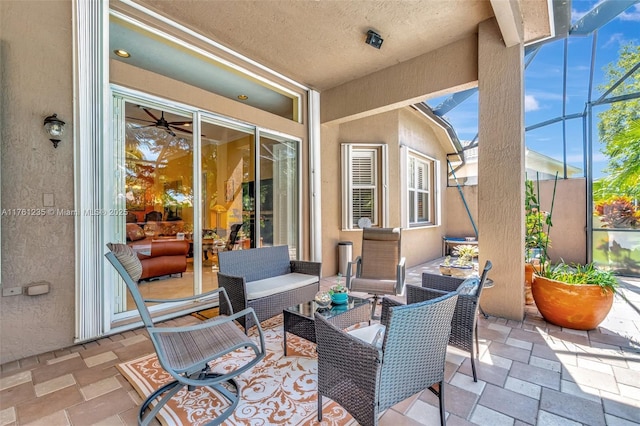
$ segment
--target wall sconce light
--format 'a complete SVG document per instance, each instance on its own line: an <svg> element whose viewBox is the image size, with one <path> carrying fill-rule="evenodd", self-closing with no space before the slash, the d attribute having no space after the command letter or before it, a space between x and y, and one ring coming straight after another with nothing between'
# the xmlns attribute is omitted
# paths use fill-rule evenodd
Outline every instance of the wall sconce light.
<svg viewBox="0 0 640 426"><path fill-rule="evenodd" d="M372 30L368 30L367 32L366 43L370 45L375 48L380 49L383 42L383 40L379 34Z"/></svg>
<svg viewBox="0 0 640 426"><path fill-rule="evenodd" d="M49 116L44 119L44 129L48 136L50 136L50 140L53 144L56 149L61 137L64 132L64 128L65 122L58 118L57 119L57 114L52 114L54 115Z"/></svg>

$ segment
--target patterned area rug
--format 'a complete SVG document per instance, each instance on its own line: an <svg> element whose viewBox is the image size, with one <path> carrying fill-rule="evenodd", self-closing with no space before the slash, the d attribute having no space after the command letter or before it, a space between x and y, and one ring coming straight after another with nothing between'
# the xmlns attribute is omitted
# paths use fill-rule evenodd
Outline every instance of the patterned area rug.
<svg viewBox="0 0 640 426"><path fill-rule="evenodd" d="M314 344L291 334L287 336L288 356L284 357L282 316L270 319L262 324L267 350L266 356L259 364L236 379L241 388L241 399L234 413L225 421L224 425L317 425L317 362ZM190 393L184 388L160 411L159 420L164 425L202 425L212 420L229 405L209 388L199 387ZM155 354L151 354L116 366L143 399L172 378L161 368ZM324 397L322 425L357 425L350 415L339 405ZM249 351L240 350L212 363L213 371L222 372L231 368L251 355ZM257 338L254 331L250 336Z"/></svg>

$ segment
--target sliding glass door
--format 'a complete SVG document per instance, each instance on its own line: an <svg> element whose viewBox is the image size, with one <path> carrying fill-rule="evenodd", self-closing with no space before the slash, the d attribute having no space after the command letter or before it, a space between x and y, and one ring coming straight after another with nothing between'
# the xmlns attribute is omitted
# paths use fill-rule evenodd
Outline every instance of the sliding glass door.
<svg viewBox="0 0 640 426"><path fill-rule="evenodd" d="M203 282L208 286L217 287L218 253L222 251L250 247L244 243L249 230L244 228L243 190L242 183L250 177L255 169L254 155L255 149L255 127L236 123L218 118L203 116L201 123L201 162L202 166L201 183L202 206L201 211L201 240L203 258L202 267Z"/></svg>
<svg viewBox="0 0 640 426"><path fill-rule="evenodd" d="M297 257L299 230L298 212L299 198L299 174L298 159L299 155L298 142L285 137L262 132L260 136L260 184L258 210L260 241L261 245L288 245L292 258Z"/></svg>
<svg viewBox="0 0 640 426"><path fill-rule="evenodd" d="M115 91L113 99L114 109L114 128L113 149L117 172L105 171L107 186L113 188L112 205L127 213L114 219L111 225L106 227L108 240L126 243L136 252L143 266L143 273L138 283L144 297L162 299L184 297L217 289L218 254L225 250L237 250L276 245L289 245L292 260L298 257L300 213L299 161L300 141L206 112L141 95ZM128 318L135 307L122 282L114 284L113 312L115 320Z"/></svg>
<svg viewBox="0 0 640 426"><path fill-rule="evenodd" d="M189 260L193 253L194 205L194 140L192 132L193 114L170 107L125 100L116 98L123 112L117 147L124 178L116 187L116 200L125 212L118 227L123 230L124 242L136 252L141 261L143 268L139 283L141 294L147 298L179 298L194 294L193 264ZM131 310L134 306L129 295L119 286L115 302L115 313Z"/></svg>

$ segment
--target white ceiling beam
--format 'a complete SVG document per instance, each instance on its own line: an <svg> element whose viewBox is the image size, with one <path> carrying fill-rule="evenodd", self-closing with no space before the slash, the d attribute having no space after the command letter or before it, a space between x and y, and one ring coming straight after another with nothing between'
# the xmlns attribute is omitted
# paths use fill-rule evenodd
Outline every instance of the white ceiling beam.
<svg viewBox="0 0 640 426"><path fill-rule="evenodd" d="M491 0L491 4L506 47L511 47L523 42L523 33L524 35L522 16L520 8L520 0Z"/></svg>

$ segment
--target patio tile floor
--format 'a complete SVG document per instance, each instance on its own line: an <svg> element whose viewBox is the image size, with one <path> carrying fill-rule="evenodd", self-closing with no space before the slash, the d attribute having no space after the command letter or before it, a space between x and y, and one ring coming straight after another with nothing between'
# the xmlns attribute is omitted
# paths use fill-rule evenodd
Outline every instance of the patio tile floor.
<svg viewBox="0 0 640 426"><path fill-rule="evenodd" d="M479 319L480 357L477 383L473 382L468 355L452 347L447 355L445 400L448 425L627 425L640 424L640 279L622 279L622 296L616 296L611 313L598 329L587 332L563 329L546 323L534 307L527 307L525 319L521 322L492 317ZM114 365L153 352L152 346L144 330L138 329L69 348L26 358L0 366L0 425L99 425L104 426L135 425L140 398L132 387L119 373ZM381 426L424 425L439 425L437 398L429 391L424 391L387 410L380 419ZM406 282L419 284L422 272L433 272L433 263L410 268ZM168 321L178 325L199 321L191 315ZM321 285L327 288L335 282L335 277L323 279Z"/></svg>

